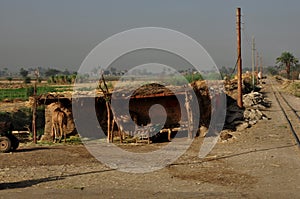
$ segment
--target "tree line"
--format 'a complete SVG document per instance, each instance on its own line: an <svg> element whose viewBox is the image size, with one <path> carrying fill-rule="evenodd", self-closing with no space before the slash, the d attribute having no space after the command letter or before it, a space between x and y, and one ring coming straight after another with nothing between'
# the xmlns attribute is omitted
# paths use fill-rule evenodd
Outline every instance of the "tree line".
<svg viewBox="0 0 300 199"><path fill-rule="evenodd" d="M20 75L24 81L24 83L30 83L32 79L37 79L39 83L40 82L43 80L47 80L48 83L68 84L74 83L77 76L77 72L70 72L66 69L63 71L54 68L42 69L44 68L33 69L31 68L27 70L23 68L21 68L19 72Z"/></svg>
<svg viewBox="0 0 300 199"><path fill-rule="evenodd" d="M80 81L84 81L84 79L88 78L88 75L84 75L79 77L77 76L77 72L69 71L66 69L63 71L54 68L50 68L46 69L41 67L35 68L37 69L31 68L26 69L22 68L21 69L16 77L22 78L25 83L30 83L33 78L36 79L40 82L43 80L47 80L48 83L69 84L75 83L75 79ZM299 59L297 58L291 53L285 50L280 56L276 58L275 62L276 66L270 66L266 67L266 72L272 75L280 75L284 76L289 79L298 79L300 76L300 70ZM226 76L230 76L234 74L234 68L233 68L223 66L219 68L222 77ZM0 72L0 77L6 77L7 80L11 82L13 80L12 73L11 74L6 66ZM107 75L117 75L116 69L112 68ZM251 71L251 68L244 67L243 72L247 71ZM122 74L117 73L121 76ZM183 70L179 72L184 72Z"/></svg>

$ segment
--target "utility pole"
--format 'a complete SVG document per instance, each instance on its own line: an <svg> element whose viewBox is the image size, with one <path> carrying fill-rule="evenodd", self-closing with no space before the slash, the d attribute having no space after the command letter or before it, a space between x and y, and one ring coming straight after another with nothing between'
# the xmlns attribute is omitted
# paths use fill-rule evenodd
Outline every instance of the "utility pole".
<svg viewBox="0 0 300 199"><path fill-rule="evenodd" d="M260 81L258 77L259 71L259 53L260 52L256 51L256 79L258 83Z"/></svg>
<svg viewBox="0 0 300 199"><path fill-rule="evenodd" d="M252 37L252 87L253 85L252 89L253 87L252 91L254 91L255 87L255 76L254 72L255 68L254 70L255 66L255 49L256 51L255 46L255 39L253 35Z"/></svg>
<svg viewBox="0 0 300 199"><path fill-rule="evenodd" d="M260 60L260 66L261 80L260 81L262 82L263 73L262 66L263 65L262 60L263 62L262 58L262 54L261 53Z"/></svg>
<svg viewBox="0 0 300 199"><path fill-rule="evenodd" d="M259 70L258 69L259 63L258 59L259 61L259 54L257 50L256 53L256 61L257 59L256 64L256 71L258 75Z"/></svg>
<svg viewBox="0 0 300 199"><path fill-rule="evenodd" d="M238 63L237 70L238 86L238 90L237 105L241 108L243 107L242 94L242 64L241 47L241 8L237 8L236 11L236 17L237 35L237 49Z"/></svg>

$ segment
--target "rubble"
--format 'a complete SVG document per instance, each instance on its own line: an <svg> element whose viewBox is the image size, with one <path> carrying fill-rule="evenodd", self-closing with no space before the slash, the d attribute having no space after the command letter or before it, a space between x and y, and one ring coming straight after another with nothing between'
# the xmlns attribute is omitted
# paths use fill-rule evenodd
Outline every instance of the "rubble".
<svg viewBox="0 0 300 199"><path fill-rule="evenodd" d="M219 141L222 142L228 142L228 141L236 139L236 136L234 136L232 131L228 130L223 130L222 132L221 130Z"/></svg>
<svg viewBox="0 0 300 199"><path fill-rule="evenodd" d="M266 115L259 110L257 109L246 109L244 112L244 119L247 121L253 121L257 120L256 121L264 119L264 120L268 119Z"/></svg>
<svg viewBox="0 0 300 199"><path fill-rule="evenodd" d="M264 97L262 93L256 92L253 92L243 95L243 100L244 108L239 108L237 105L235 100L228 96L227 109L226 118L225 129L231 129L237 131L242 131L254 125L260 120L266 120L270 119L260 110L263 110L268 107L270 107L270 102Z"/></svg>
<svg viewBox="0 0 300 199"><path fill-rule="evenodd" d="M235 123L237 124L236 129L236 131L242 131L250 127L251 126L248 122L242 121L237 122L239 123Z"/></svg>
<svg viewBox="0 0 300 199"><path fill-rule="evenodd" d="M262 94L258 92L253 92L243 95L243 101L244 107L248 108L249 107L253 108L262 109L268 107L270 107L270 102L265 98L264 98L263 94Z"/></svg>
<svg viewBox="0 0 300 199"><path fill-rule="evenodd" d="M258 92L251 92L251 93L244 95L243 94L243 99L244 107L246 107L245 111L244 112L244 120L248 122L250 125L254 125L260 120L266 120L270 119L260 110L263 110L268 107L270 107L270 102L265 98L264 98L263 94L262 94Z"/></svg>
<svg viewBox="0 0 300 199"><path fill-rule="evenodd" d="M260 120L268 120L269 118L261 111L270 106L270 102L264 97L262 93L256 92L252 92L247 94L243 95L243 101L244 107L242 108L238 107L235 99L228 95L227 96L227 106L225 123L224 128L220 135L220 142L227 142L230 140L235 139L234 132L241 132L254 125Z"/></svg>

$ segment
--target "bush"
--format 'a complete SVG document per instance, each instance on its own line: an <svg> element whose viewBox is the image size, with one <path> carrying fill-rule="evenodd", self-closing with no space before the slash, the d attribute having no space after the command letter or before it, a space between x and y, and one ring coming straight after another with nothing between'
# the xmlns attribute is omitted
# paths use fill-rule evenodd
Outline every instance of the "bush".
<svg viewBox="0 0 300 199"><path fill-rule="evenodd" d="M7 77L7 79L10 83L13 79L12 77Z"/></svg>
<svg viewBox="0 0 300 199"><path fill-rule="evenodd" d="M27 126L28 127L31 129L32 121L32 112L31 108L21 108L21 109L15 112L0 112L0 121L2 122L6 121L10 121L14 127L14 130L25 130ZM42 135L44 131L45 122L45 118L44 107L38 107L37 110L36 126L38 134L38 135Z"/></svg>
<svg viewBox="0 0 300 199"><path fill-rule="evenodd" d="M189 74L185 76L185 77L189 83L200 80L203 80L203 76L202 78L201 74L197 73L195 74Z"/></svg>
<svg viewBox="0 0 300 199"><path fill-rule="evenodd" d="M27 84L31 83L31 78L29 77L25 77L24 79L24 83Z"/></svg>

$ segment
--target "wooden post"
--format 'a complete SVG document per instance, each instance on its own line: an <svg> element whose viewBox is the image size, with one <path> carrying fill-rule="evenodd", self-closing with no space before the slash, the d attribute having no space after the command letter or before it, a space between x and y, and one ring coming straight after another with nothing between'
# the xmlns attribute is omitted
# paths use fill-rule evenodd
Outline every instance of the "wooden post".
<svg viewBox="0 0 300 199"><path fill-rule="evenodd" d="M238 65L237 70L238 86L238 90L237 105L241 108L243 107L242 94L242 65L241 48L241 8L237 8L236 12L237 34L237 47Z"/></svg>
<svg viewBox="0 0 300 199"><path fill-rule="evenodd" d="M40 72L36 71L35 72L36 79L34 84L33 101L33 105L32 112L33 110L32 123L33 139L34 144L37 144L37 140L36 123L36 119L37 103L37 84L39 73Z"/></svg>
<svg viewBox="0 0 300 199"><path fill-rule="evenodd" d="M111 139L111 128L110 130L111 124L111 118L110 109L109 102L106 100L109 100L105 97L106 102L107 116L107 143L110 143Z"/></svg>
<svg viewBox="0 0 300 199"><path fill-rule="evenodd" d="M190 104L190 100L191 100L189 95L187 91L185 93L185 105L187 112L188 128L188 137L189 139L193 139L193 117L191 108ZM170 132L169 133L170 135ZM170 137L169 138L170 140Z"/></svg>
<svg viewBox="0 0 300 199"><path fill-rule="evenodd" d="M37 140L36 125L36 116L37 102L36 96L34 93L33 99L34 103L33 101L33 110L32 123L33 139L34 144L37 144ZM35 86L34 91L36 88Z"/></svg>
<svg viewBox="0 0 300 199"><path fill-rule="evenodd" d="M98 86L99 88L102 92L104 96L104 98L106 102L107 117L107 143L113 142L113 133L114 127L113 129L116 120L112 110L111 108L110 99L111 101L111 96L107 85L105 81L103 73L101 71L100 77L101 75L101 79L99 80L99 84ZM112 122L111 120L111 115L112 113L113 118ZM104 88L102 88L102 83L104 84Z"/></svg>

